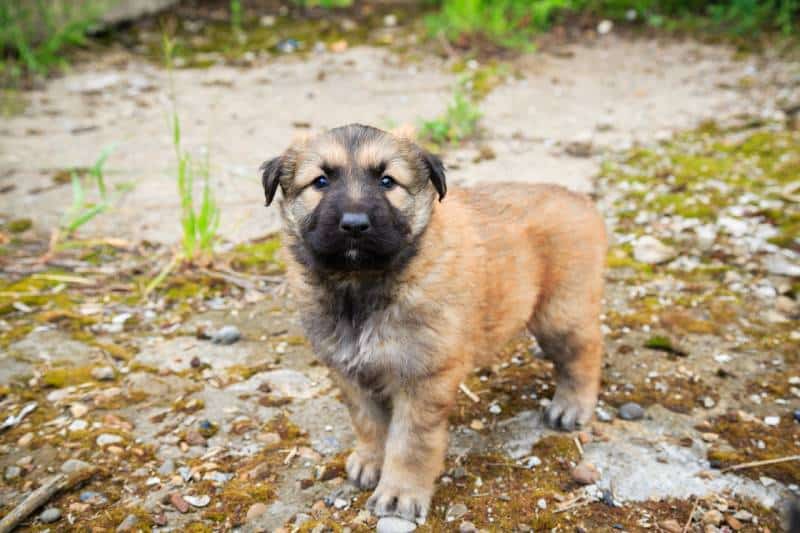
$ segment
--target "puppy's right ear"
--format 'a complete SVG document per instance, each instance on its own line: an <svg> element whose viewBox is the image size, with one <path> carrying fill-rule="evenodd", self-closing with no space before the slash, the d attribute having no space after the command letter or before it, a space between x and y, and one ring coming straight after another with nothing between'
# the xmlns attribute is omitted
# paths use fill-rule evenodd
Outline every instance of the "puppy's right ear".
<svg viewBox="0 0 800 533"><path fill-rule="evenodd" d="M266 201L266 207L271 204L275 196L280 181L280 177L284 169L285 156L282 155L265 162L261 165L260 169L262 172L262 180Z"/></svg>

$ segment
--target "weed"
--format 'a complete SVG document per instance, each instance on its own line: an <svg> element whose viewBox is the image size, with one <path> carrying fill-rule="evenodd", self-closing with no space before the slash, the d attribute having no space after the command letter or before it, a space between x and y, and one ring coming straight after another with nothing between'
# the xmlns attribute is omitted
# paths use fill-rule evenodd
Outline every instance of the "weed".
<svg viewBox="0 0 800 533"><path fill-rule="evenodd" d="M88 202L81 177L75 172L71 173L72 201L71 205L62 218L61 223L61 230L65 237L71 237L78 229L105 211L115 202L109 195L104 174L104 166L108 158L114 150L114 146L109 146L103 150L98 158L89 170L88 174L96 186L99 200L95 202Z"/></svg>
<svg viewBox="0 0 800 533"><path fill-rule="evenodd" d="M172 108L170 118L170 124L177 165L177 182L182 214L181 222L183 232L182 245L184 259L192 260L203 254L208 259L212 254L220 219L220 211L210 185L210 163L207 151L204 160L198 163L193 161L191 155L184 150L182 144L180 119L177 109L174 85L170 88ZM174 41L164 36L164 49L167 66L170 71L170 81L172 86L172 60L174 49ZM198 175L202 179L203 185L199 206L195 203L195 179Z"/></svg>
<svg viewBox="0 0 800 533"><path fill-rule="evenodd" d="M242 33L242 8L240 0L230 0L231 26L232 31L236 34Z"/></svg>
<svg viewBox="0 0 800 533"><path fill-rule="evenodd" d="M453 99L442 116L435 119L422 122L420 130L420 135L422 140L437 146L462 142L477 135L479 128L479 123L482 113L473 101L471 97L467 96L462 84L454 91Z"/></svg>
<svg viewBox="0 0 800 533"><path fill-rule="evenodd" d="M353 0L292 0L298 5L305 8L316 7L320 7L326 9L330 9L348 7L353 4Z"/></svg>

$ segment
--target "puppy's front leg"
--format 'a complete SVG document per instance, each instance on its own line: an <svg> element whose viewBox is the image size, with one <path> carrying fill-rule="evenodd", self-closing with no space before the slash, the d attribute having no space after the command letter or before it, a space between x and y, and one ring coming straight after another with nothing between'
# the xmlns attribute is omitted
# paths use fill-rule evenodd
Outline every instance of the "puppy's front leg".
<svg viewBox="0 0 800 533"><path fill-rule="evenodd" d="M354 431L356 435L356 445L354 450L347 459L346 468L349 479L361 489L371 489L376 486L380 477L381 469L384 458L384 448L389 425L390 415L388 406L375 399L366 391L350 383L346 379L339 377L338 382L340 389L344 392Z"/></svg>
<svg viewBox="0 0 800 533"><path fill-rule="evenodd" d="M392 398L392 415L387 439L381 479L375 491L368 501L366 506L377 516L395 515L411 521L424 522L428 512L435 482L443 467L447 444L447 415L454 401L458 380L441 379L427 379L397 393Z"/></svg>

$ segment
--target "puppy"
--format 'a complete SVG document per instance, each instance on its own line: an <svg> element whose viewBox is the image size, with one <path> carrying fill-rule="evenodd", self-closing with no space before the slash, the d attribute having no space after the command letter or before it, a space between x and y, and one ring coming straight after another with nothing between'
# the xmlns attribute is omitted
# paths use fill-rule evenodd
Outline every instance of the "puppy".
<svg viewBox="0 0 800 533"><path fill-rule="evenodd" d="M346 399L358 442L347 461L348 477L362 489L376 488L366 504L377 516L394 515L422 523L427 515L436 479L442 470L447 444L447 421L460 384L475 366L491 365L493 353L526 327L556 365L557 389L544 417L551 426L570 430L590 420L599 389L602 344L600 322L606 242L604 222L588 198L557 186L496 183L448 193L442 161L405 138L355 123L300 141L262 166L266 204L270 206L279 187L289 285L299 304L303 325L318 357L329 366Z"/></svg>

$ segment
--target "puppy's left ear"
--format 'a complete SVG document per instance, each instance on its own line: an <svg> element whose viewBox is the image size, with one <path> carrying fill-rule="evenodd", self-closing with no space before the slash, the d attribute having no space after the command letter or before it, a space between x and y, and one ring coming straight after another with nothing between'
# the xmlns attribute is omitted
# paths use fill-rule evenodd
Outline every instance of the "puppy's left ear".
<svg viewBox="0 0 800 533"><path fill-rule="evenodd" d="M272 202L275 196L280 181L280 177L283 172L284 162L284 156L282 155L265 162L261 165L260 170L262 173L262 180L266 201L266 206L269 206Z"/></svg>
<svg viewBox="0 0 800 533"><path fill-rule="evenodd" d="M439 201L441 202L446 195L447 189L444 164L439 157L425 150L421 150L422 158L428 172L431 181L439 195Z"/></svg>

